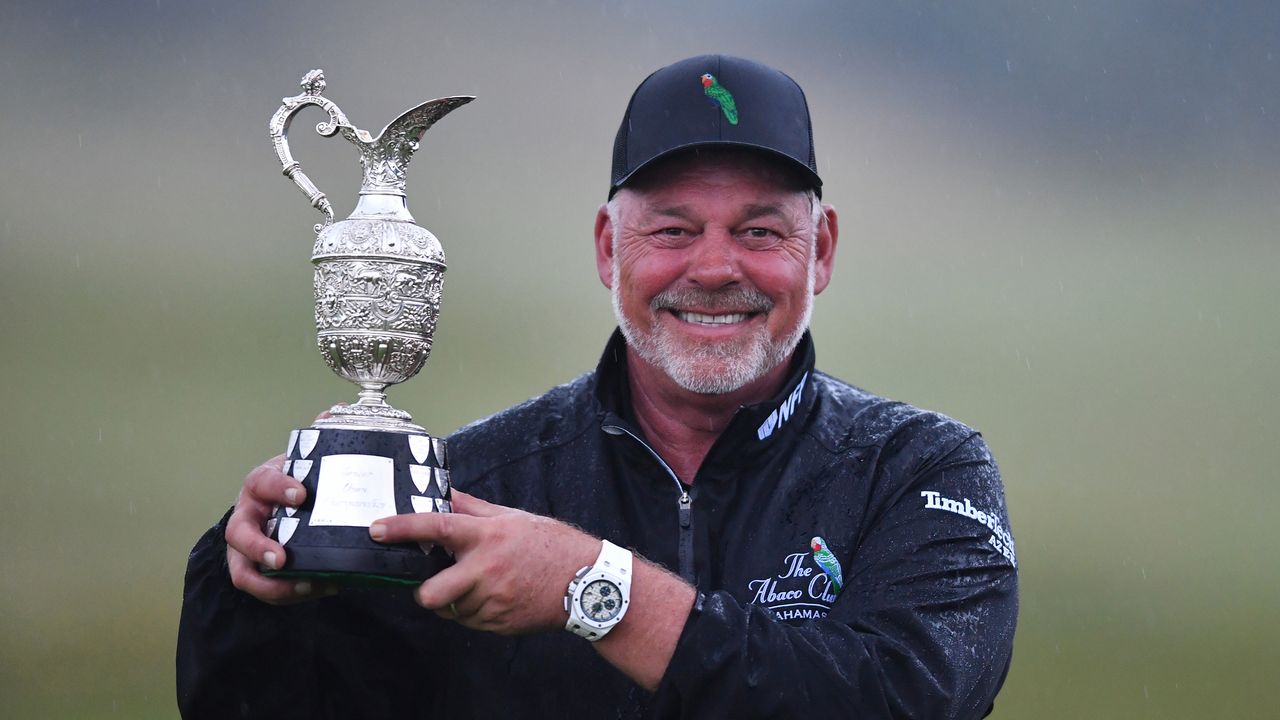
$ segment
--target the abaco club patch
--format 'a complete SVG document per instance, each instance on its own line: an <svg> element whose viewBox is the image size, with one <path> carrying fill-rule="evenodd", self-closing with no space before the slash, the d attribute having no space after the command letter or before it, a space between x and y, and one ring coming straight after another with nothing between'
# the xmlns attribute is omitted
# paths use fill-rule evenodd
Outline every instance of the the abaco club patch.
<svg viewBox="0 0 1280 720"><path fill-rule="evenodd" d="M789 553L782 560L776 574L747 581L747 601L769 609L775 616L784 621L818 619L826 617L842 589L842 581L840 564L821 537L814 537L807 550Z"/></svg>

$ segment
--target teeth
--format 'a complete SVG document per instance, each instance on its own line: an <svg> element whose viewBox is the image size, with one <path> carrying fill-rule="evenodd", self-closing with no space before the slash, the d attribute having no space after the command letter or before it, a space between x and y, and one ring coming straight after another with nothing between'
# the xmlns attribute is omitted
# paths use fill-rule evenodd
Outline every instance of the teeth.
<svg viewBox="0 0 1280 720"><path fill-rule="evenodd" d="M690 312L678 312L677 316L681 319L687 322L712 325L731 324L745 321L749 315L745 313L736 313L717 315L713 315Z"/></svg>

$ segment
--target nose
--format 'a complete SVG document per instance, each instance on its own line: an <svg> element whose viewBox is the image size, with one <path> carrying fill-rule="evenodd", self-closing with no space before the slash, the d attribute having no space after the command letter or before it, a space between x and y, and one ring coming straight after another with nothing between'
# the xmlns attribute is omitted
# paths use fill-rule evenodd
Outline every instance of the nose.
<svg viewBox="0 0 1280 720"><path fill-rule="evenodd" d="M741 280L741 272L737 255L740 249L729 231L722 228L707 228L697 240L689 246L690 254L686 275L691 282L705 289L716 289L735 284Z"/></svg>

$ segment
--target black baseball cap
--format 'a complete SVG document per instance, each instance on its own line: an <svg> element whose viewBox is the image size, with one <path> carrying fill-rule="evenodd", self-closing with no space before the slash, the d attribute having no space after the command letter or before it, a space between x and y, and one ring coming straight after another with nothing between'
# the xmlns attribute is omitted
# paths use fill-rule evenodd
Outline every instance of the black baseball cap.
<svg viewBox="0 0 1280 720"><path fill-rule="evenodd" d="M804 92L792 78L773 68L742 58L724 55L704 55L673 63L649 75L634 91L615 140L609 198L641 170L670 155L693 148L716 146L756 150L784 161L821 197L822 181L817 171L809 112Z"/></svg>

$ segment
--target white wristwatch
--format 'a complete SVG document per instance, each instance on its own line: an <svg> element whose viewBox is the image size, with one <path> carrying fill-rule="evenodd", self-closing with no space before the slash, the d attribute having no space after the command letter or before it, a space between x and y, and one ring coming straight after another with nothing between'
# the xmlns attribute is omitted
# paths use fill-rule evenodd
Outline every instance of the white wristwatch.
<svg viewBox="0 0 1280 720"><path fill-rule="evenodd" d="M565 611L570 614L565 629L593 642L602 638L623 619L629 604L630 579L632 570L632 552L604 540L599 554L594 564L582 568L570 582L564 599Z"/></svg>

